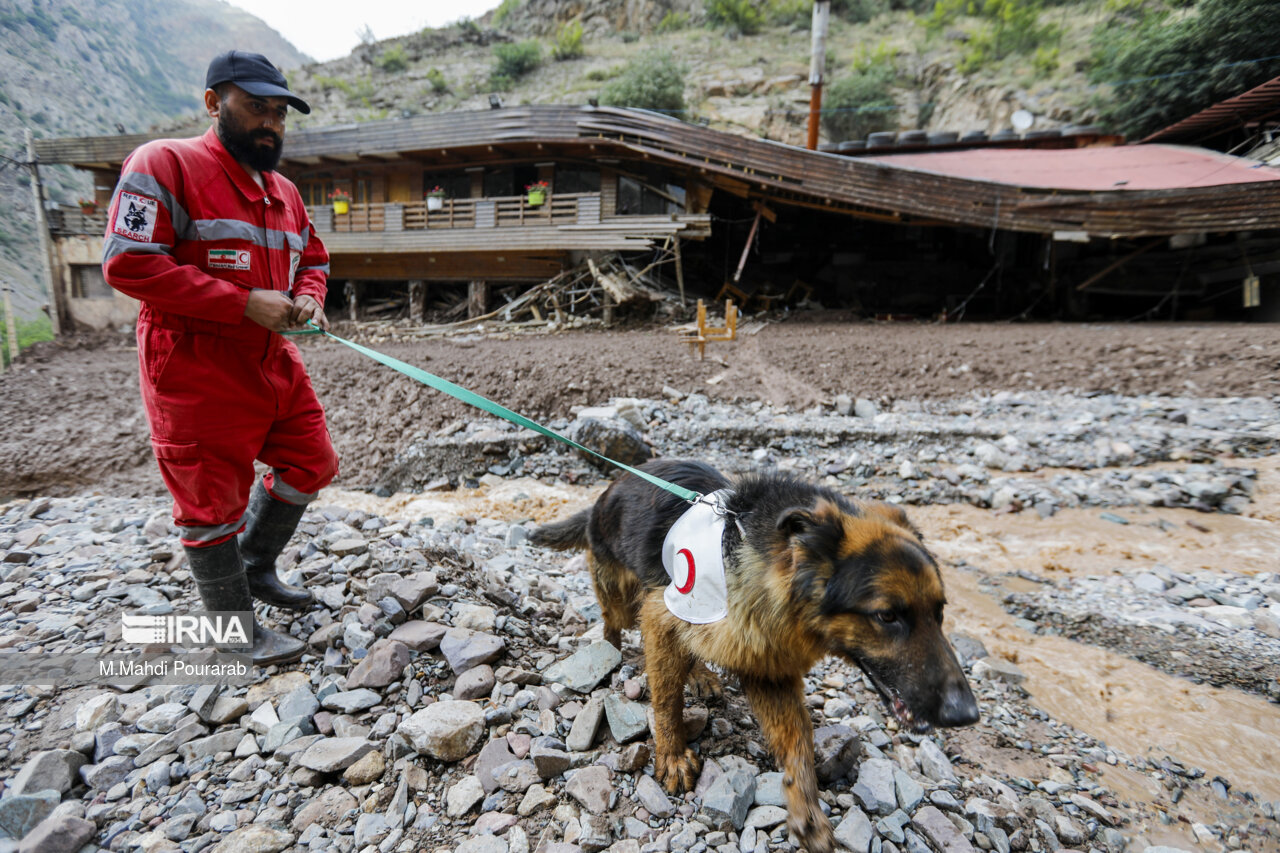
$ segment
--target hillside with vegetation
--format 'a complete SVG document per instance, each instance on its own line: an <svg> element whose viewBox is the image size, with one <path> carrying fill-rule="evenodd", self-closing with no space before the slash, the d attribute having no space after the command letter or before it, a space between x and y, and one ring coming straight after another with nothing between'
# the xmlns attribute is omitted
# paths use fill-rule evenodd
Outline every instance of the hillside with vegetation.
<svg viewBox="0 0 1280 853"><path fill-rule="evenodd" d="M1267 0L834 0L827 57L823 139L837 142L880 130L1001 130L1018 109L1033 114L1032 129L1099 123L1135 138L1280 73L1274 45L1280 42L1280 18ZM409 115L430 111L488 108L493 93L507 103L613 103L658 109L719 128L794 143L803 142L809 102L808 75L812 0L504 0L498 8L477 20L361 46L347 58L306 68L296 79L318 106L309 122L321 124Z"/></svg>
<svg viewBox="0 0 1280 853"><path fill-rule="evenodd" d="M0 195L9 214L0 221L0 278L16 285L17 314L28 321L44 317L39 310L43 297L27 170L12 161L25 161L24 128L30 128L36 138L138 132L198 109L208 61L220 51L237 48L262 52L287 69L301 65L309 59L261 20L220 0L0 0L0 48L4 69L0 76L0 158ZM46 168L41 173L50 200L71 204L91 191L87 177L64 168Z"/></svg>

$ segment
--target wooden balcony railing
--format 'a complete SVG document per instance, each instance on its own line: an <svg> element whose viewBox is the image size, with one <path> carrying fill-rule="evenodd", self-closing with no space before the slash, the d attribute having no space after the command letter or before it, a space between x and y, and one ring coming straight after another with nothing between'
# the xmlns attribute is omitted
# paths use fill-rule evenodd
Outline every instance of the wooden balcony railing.
<svg viewBox="0 0 1280 853"><path fill-rule="evenodd" d="M314 206L309 210L319 232L363 232L498 228L591 224L600 222L600 193L563 194L547 194L544 204L537 206L528 205L527 196L454 199L443 199L440 210L429 210L429 201L377 204L351 204L347 214L333 214L330 206Z"/></svg>
<svg viewBox="0 0 1280 853"><path fill-rule="evenodd" d="M77 207L61 207L46 211L49 230L52 234L69 235L103 235L106 230L106 210L100 207L94 214L87 214Z"/></svg>

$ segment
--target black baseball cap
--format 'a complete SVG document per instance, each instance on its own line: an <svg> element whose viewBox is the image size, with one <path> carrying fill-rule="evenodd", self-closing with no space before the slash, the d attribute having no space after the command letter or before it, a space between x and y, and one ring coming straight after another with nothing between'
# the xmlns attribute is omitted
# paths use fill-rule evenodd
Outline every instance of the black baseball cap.
<svg viewBox="0 0 1280 853"><path fill-rule="evenodd" d="M289 90L286 77L262 54L233 50L218 55L210 62L206 77L206 89L211 89L220 83L231 82L250 94L260 97L283 97L288 99L289 104L303 114L310 114L310 108L308 104Z"/></svg>

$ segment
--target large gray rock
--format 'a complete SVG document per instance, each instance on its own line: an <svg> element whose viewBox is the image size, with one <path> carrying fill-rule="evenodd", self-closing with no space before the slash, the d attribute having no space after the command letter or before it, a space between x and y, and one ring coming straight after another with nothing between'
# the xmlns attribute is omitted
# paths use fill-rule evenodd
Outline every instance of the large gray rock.
<svg viewBox="0 0 1280 853"><path fill-rule="evenodd" d="M133 760L130 756L118 755L113 755L94 765L86 765L80 768L80 776L90 788L104 791L123 781L134 768Z"/></svg>
<svg viewBox="0 0 1280 853"><path fill-rule="evenodd" d="M923 774L933 781L945 783L949 783L957 781L949 759L932 739L925 739L921 743L917 754Z"/></svg>
<svg viewBox="0 0 1280 853"><path fill-rule="evenodd" d="M363 813L357 819L354 837L356 850L363 850L366 846L377 843L387 836L390 830L385 816L377 813Z"/></svg>
<svg viewBox="0 0 1280 853"><path fill-rule="evenodd" d="M325 827L335 827L351 809L358 808L358 802L345 788L335 786L327 788L318 796L308 801L306 805L296 812L289 827L295 832L300 833L313 823L317 823Z"/></svg>
<svg viewBox="0 0 1280 853"><path fill-rule="evenodd" d="M66 792L78 781L80 768L86 764L87 760L83 754L72 750L49 750L37 753L29 758L7 787L6 794L31 794L46 790L54 790L61 794Z"/></svg>
<svg viewBox="0 0 1280 853"><path fill-rule="evenodd" d="M445 701L435 703L413 714L399 724L398 732L408 738L418 752L445 761L459 761L467 755L485 729L484 713L477 704L466 701Z"/></svg>
<svg viewBox="0 0 1280 853"><path fill-rule="evenodd" d="M213 756L220 752L233 752L244 735L244 729L233 729L215 733L207 737L190 741L179 746L177 752L189 765L197 762L204 758Z"/></svg>
<svg viewBox="0 0 1280 853"><path fill-rule="evenodd" d="M726 832L741 830L755 798L756 778L749 770L739 768L725 771L712 782L710 787L703 795L699 820L715 829Z"/></svg>
<svg viewBox="0 0 1280 853"><path fill-rule="evenodd" d="M522 794L535 784L541 781L541 777L535 764L532 760L527 759L509 762L494 769L492 775L498 786L504 790L514 794Z"/></svg>
<svg viewBox="0 0 1280 853"><path fill-rule="evenodd" d="M311 745L298 757L297 762L304 767L323 773L334 773L346 769L365 755L377 749L376 745L362 737L346 737L344 738L326 738Z"/></svg>
<svg viewBox="0 0 1280 853"><path fill-rule="evenodd" d="M838 843L854 853L868 853L875 834L873 826L865 813L854 805L848 809L834 833Z"/></svg>
<svg viewBox="0 0 1280 853"><path fill-rule="evenodd" d="M894 763L886 759L869 759L863 761L859 769L857 782L853 788L853 792L867 811L874 814L887 815L897 808L894 775Z"/></svg>
<svg viewBox="0 0 1280 853"><path fill-rule="evenodd" d="M21 839L52 813L60 801L61 795L54 791L44 791L39 793L8 796L0 799L0 834L10 838Z"/></svg>
<svg viewBox="0 0 1280 853"><path fill-rule="evenodd" d="M586 704L574 720L569 734L566 739L567 748L574 752L582 752L590 749L594 742L601 722L604 716L604 708L603 701L598 698L591 698Z"/></svg>
<svg viewBox="0 0 1280 853"><path fill-rule="evenodd" d="M576 652L567 659L554 663L543 672L543 680L547 683L558 682L579 693L589 693L622 662L621 652L609 643L604 641L598 641Z"/></svg>
<svg viewBox="0 0 1280 853"><path fill-rule="evenodd" d="M446 813L448 817L456 819L464 815L485 798L485 791L478 778L472 775L468 775L449 788L446 794Z"/></svg>
<svg viewBox="0 0 1280 853"><path fill-rule="evenodd" d="M571 425L570 436L574 441L595 452L627 465L638 466L653 458L653 451L645 442L637 430L629 423L619 418L597 418L587 417L578 419ZM612 472L612 466L597 456L578 450L579 455L592 465L600 470Z"/></svg>
<svg viewBox="0 0 1280 853"><path fill-rule="evenodd" d="M820 782L829 783L844 778L852 769L861 750L861 743L855 731L847 726L831 725L817 729L814 734L815 746L815 770Z"/></svg>
<svg viewBox="0 0 1280 853"><path fill-rule="evenodd" d="M370 649L368 655L355 666L348 676L346 684L348 690L370 687L385 687L400 679L405 666L409 663L410 655L408 645L395 640L383 639L375 642Z"/></svg>
<svg viewBox="0 0 1280 853"><path fill-rule="evenodd" d="M381 702L381 696L372 690L365 688L351 690L333 693L321 699L321 705L326 709L347 714L352 714L373 707Z"/></svg>
<svg viewBox="0 0 1280 853"><path fill-rule="evenodd" d="M282 720L311 717L320 710L320 703L307 685L301 685L289 693L281 700L277 711L278 717Z"/></svg>
<svg viewBox="0 0 1280 853"><path fill-rule="evenodd" d="M189 709L182 703L171 702L162 704L148 711L139 717L135 725L139 730L154 733L165 734L173 731L180 720L189 713Z"/></svg>
<svg viewBox="0 0 1280 853"><path fill-rule="evenodd" d="M459 628L455 628L446 633L440 644L440 649L454 672L460 674L481 664L491 663L501 656L505 648L505 641L500 637Z"/></svg>
<svg viewBox="0 0 1280 853"><path fill-rule="evenodd" d="M565 791L592 814L602 814L608 809L613 790L610 771L605 767L598 765L593 765L581 769L576 772L565 787Z"/></svg>
<svg viewBox="0 0 1280 853"><path fill-rule="evenodd" d="M635 795L640 804L653 815L664 818L669 817L675 813L676 805L664 789L652 776L641 774L635 788Z"/></svg>
<svg viewBox="0 0 1280 853"><path fill-rule="evenodd" d="M279 853L294 844L295 836L288 832L260 824L251 824L233 831L212 848L209 853Z"/></svg>
<svg viewBox="0 0 1280 853"><path fill-rule="evenodd" d="M604 704L606 716L613 737L620 744L629 742L645 735L649 729L645 705L631 701L616 693L610 693L605 699Z"/></svg>
<svg viewBox="0 0 1280 853"><path fill-rule="evenodd" d="M458 699L481 699L489 696L496 682L493 669L488 664L483 664L466 671L457 677L453 692L454 697Z"/></svg>
<svg viewBox="0 0 1280 853"><path fill-rule="evenodd" d="M93 822L67 814L51 815L33 828L18 847L18 853L77 853L93 836L97 828Z"/></svg>
<svg viewBox="0 0 1280 853"><path fill-rule="evenodd" d="M920 808L912 818L912 823L926 836L936 849L944 853L973 853L974 848L968 840L944 814L933 805Z"/></svg>
<svg viewBox="0 0 1280 853"><path fill-rule="evenodd" d="M89 698L77 708L75 715L76 731L94 731L105 724L119 719L121 711L118 699L114 693L102 693Z"/></svg>
<svg viewBox="0 0 1280 853"><path fill-rule="evenodd" d="M388 639L402 642L414 651L432 651L438 648L443 637L450 630L448 626L433 622L416 620L406 622L396 627L389 635Z"/></svg>
<svg viewBox="0 0 1280 853"><path fill-rule="evenodd" d="M492 774L493 770L516 759L505 736L490 741L482 748L473 767L473 771L478 778L486 795L491 793L499 787Z"/></svg>

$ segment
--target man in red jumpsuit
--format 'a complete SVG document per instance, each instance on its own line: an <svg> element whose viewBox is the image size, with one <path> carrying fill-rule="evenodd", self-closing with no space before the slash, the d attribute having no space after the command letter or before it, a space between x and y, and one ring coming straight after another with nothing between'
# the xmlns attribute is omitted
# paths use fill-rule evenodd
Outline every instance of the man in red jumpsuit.
<svg viewBox="0 0 1280 853"><path fill-rule="evenodd" d="M315 234L296 186L273 171L280 158L288 107L309 113L308 105L289 91L284 77L263 55L233 51L214 58L207 71L205 105L214 124L201 138L154 141L141 146L125 161L108 216L103 268L109 285L141 301L137 327L141 392L161 473L174 499L174 517L205 609L213 611L252 611L252 598L291 609L307 609L315 599L308 591L285 585L275 572L275 560L295 530L307 503L337 475L337 462L321 408L294 344L278 333L311 322L328 329L324 310L329 254ZM260 666L299 659L304 642L254 622L252 658ZM254 460L261 460L271 471L255 483Z"/></svg>

